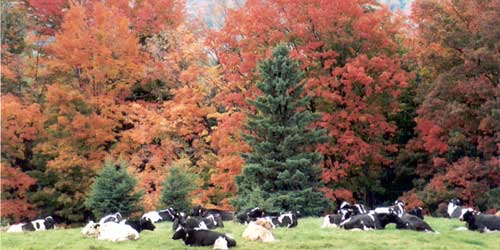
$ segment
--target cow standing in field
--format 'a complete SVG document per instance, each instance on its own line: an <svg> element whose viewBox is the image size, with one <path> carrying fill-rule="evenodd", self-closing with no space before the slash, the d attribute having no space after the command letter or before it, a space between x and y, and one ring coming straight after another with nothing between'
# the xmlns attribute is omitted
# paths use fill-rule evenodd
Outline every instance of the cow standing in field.
<svg viewBox="0 0 500 250"><path fill-rule="evenodd" d="M36 231L43 231L53 229L55 228L55 224L54 219L50 216L47 217L43 219L39 219L32 221L28 223L22 223L11 225L6 232L11 233L23 232Z"/></svg>

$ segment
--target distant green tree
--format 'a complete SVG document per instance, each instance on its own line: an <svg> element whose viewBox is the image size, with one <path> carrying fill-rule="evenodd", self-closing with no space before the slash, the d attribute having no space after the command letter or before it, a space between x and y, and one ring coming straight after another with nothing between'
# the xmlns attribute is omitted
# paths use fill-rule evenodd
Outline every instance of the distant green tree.
<svg viewBox="0 0 500 250"><path fill-rule="evenodd" d="M191 209L192 205L191 193L196 189L195 183L195 179L194 175L184 170L177 166L172 166L169 170L169 174L166 178L164 182L160 200L160 207L171 207L179 211L188 211Z"/></svg>
<svg viewBox="0 0 500 250"><path fill-rule="evenodd" d="M305 95L303 83L304 76L297 62L290 59L288 49L283 44L274 50L272 59L264 61L258 66L262 81L257 83L257 87L263 94L250 102L257 112L248 116L246 127L248 132L245 136L245 140L252 148L252 152L244 155L245 164L242 174L236 177L236 182L238 186L238 196L232 203L239 209L257 205L251 203L257 200L255 190L259 190L263 201L270 207L282 210L295 210L300 211L306 215L318 214L325 209L328 203L320 190L321 186L320 176L321 170L318 165L323 158L319 153L309 150L317 144L326 140L325 131L311 128L311 124L319 118L319 115L306 109L311 100L310 96Z"/></svg>
<svg viewBox="0 0 500 250"><path fill-rule="evenodd" d="M124 163L116 164L111 161L107 161L101 171L96 178L91 188L90 194L85 202L86 206L91 209L95 217L98 218L110 213L120 212L123 216L127 216L135 212L142 211L143 209L140 204L143 192L135 192L134 189L137 183L136 179L131 176L127 173Z"/></svg>

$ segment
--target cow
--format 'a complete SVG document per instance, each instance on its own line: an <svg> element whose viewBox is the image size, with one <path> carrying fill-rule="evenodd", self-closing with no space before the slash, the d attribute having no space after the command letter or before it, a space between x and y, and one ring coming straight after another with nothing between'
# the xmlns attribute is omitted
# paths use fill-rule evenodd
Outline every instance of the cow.
<svg viewBox="0 0 500 250"><path fill-rule="evenodd" d="M43 219L39 219L32 221L28 223L21 223L12 225L8 228L6 232L13 233L21 232L38 231L43 231L53 229L55 229L55 224L54 219L50 216L48 216Z"/></svg>
<svg viewBox="0 0 500 250"><path fill-rule="evenodd" d="M210 215L216 215L220 216L223 221L230 221L234 219L234 212L217 209L210 209L204 208L200 206L195 206L197 207L194 207L192 212L191 214L192 216L201 217L206 217Z"/></svg>
<svg viewBox="0 0 500 250"><path fill-rule="evenodd" d="M138 240L140 237L138 232L133 228L129 225L123 223L109 222L104 223L98 223L95 227L97 231L97 240L106 240L114 242L117 242L131 240Z"/></svg>
<svg viewBox="0 0 500 250"><path fill-rule="evenodd" d="M396 223L396 228L399 229L403 229L417 231L430 232L434 232L434 231L430 226L429 224L428 224L420 218L416 216L411 214L405 213Z"/></svg>
<svg viewBox="0 0 500 250"><path fill-rule="evenodd" d="M400 217L405 213L405 208L404 210L405 205L403 201L397 200L394 203L394 205L387 207L378 207L374 209L375 213L380 213L378 214L385 213L394 213Z"/></svg>
<svg viewBox="0 0 500 250"><path fill-rule="evenodd" d="M458 199L451 199L449 203L447 209L447 214L449 217L450 218L460 218L460 216L469 208L466 208L462 206L462 202Z"/></svg>
<svg viewBox="0 0 500 250"><path fill-rule="evenodd" d="M180 213L174 221L172 227L174 231L181 227L188 229L193 229L197 230L202 229L208 229L208 227L204 221L196 218L195 217L187 216L183 214ZM211 225L213 229L215 227Z"/></svg>
<svg viewBox="0 0 500 250"><path fill-rule="evenodd" d="M178 227L172 237L173 240L177 240L182 239L187 246L213 246L219 238L223 239L227 242L225 247L217 246L220 249L225 249L237 246L236 245L236 241L230 237L222 233L217 232L203 229L198 230L186 228L182 227Z"/></svg>
<svg viewBox="0 0 500 250"><path fill-rule="evenodd" d="M465 210L459 219L465 221L468 229L474 231L478 231L482 233L487 232L496 231L500 231L500 217L498 216L486 214L482 214L469 208Z"/></svg>
<svg viewBox="0 0 500 250"><path fill-rule="evenodd" d="M166 221L174 221L177 213L174 208L167 208L167 209L156 211L151 211L146 213L141 217L144 218L148 218L154 223Z"/></svg>
<svg viewBox="0 0 500 250"><path fill-rule="evenodd" d="M143 218L138 219L140 220L124 220L119 223L121 224L125 224L130 226L139 233L144 230L147 230L154 231L156 227L155 226L151 220L147 217Z"/></svg>
<svg viewBox="0 0 500 250"><path fill-rule="evenodd" d="M117 213L107 215L101 218L98 223L101 224L108 222L115 222L117 223L123 220L123 219L122 215L118 212L115 212Z"/></svg>
<svg viewBox="0 0 500 250"><path fill-rule="evenodd" d="M100 225L91 220L85 225L81 231L81 235L82 234L87 237L97 237L98 233L98 228Z"/></svg>
<svg viewBox="0 0 500 250"><path fill-rule="evenodd" d="M259 218L261 218L263 217L265 213L264 210L263 210L258 207L254 207L256 208L248 209L240 213L236 216L238 222L242 224L246 224L250 222L250 221L254 221Z"/></svg>
<svg viewBox="0 0 500 250"><path fill-rule="evenodd" d="M409 211L408 210L408 214L414 215L423 220L424 218L423 214L423 210L422 207L416 207L414 208Z"/></svg>
<svg viewBox="0 0 500 250"><path fill-rule="evenodd" d="M352 215L354 215L367 214L369 211L365 205L361 204L357 204L351 205L349 202L337 200L338 204L340 204L340 205L337 212L339 214L344 214L348 212L348 211L352 211Z"/></svg>
<svg viewBox="0 0 500 250"><path fill-rule="evenodd" d="M386 225L390 223L395 223L395 224L400 222L400 218L394 213L377 213L372 211L367 214L358 215L354 215L340 224L340 227L349 230L360 230L385 229Z"/></svg>
<svg viewBox="0 0 500 250"><path fill-rule="evenodd" d="M292 228L297 226L298 225L298 221L297 216L295 212L289 212L285 212L278 215L280 216L267 216L263 218L270 222L273 226L273 228L278 227L283 227Z"/></svg>
<svg viewBox="0 0 500 250"><path fill-rule="evenodd" d="M243 232L242 237L247 240L252 241L270 242L274 242L275 240L274 236L273 235L270 230L273 228L273 225L268 221L264 219L259 219L254 222L250 222Z"/></svg>
<svg viewBox="0 0 500 250"><path fill-rule="evenodd" d="M341 223L351 217L352 213L352 211L347 211L346 213L342 214L336 214L326 215L324 218L323 223L321 227L324 228L334 228L339 227Z"/></svg>

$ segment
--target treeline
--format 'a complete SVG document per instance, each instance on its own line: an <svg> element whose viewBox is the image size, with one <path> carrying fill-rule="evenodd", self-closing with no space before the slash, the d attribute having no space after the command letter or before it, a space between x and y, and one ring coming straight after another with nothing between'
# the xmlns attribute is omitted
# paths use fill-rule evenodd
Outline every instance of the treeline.
<svg viewBox="0 0 500 250"><path fill-rule="evenodd" d="M156 209L170 168L190 173L196 178L191 203L230 209L238 192L235 177L241 174L250 147L245 140L247 116L259 113L250 103L263 93L256 83L263 79L255 66L268 57L277 45L285 44L304 73L304 95L308 96L307 106L299 108L321 115L312 126L325 130L328 140L309 149L321 154L321 185L317 185L329 199L359 200L370 206L403 196L409 207L423 205L430 211L444 211L447 200L457 197L480 209L500 207L500 18L500 0L476 0L452 1L416 0L410 17L401 16L370 0L295 0L247 1L242 8L225 10L225 23L220 30L207 30L203 24L185 18L184 1L164 0L142 0L132 5L126 0L101 1L28 0L2 2L2 116L1 153L2 217L13 220L51 213L69 222L79 222L90 216L91 208L85 204L96 176L108 161L125 162L128 173L137 179L136 192L142 192L141 206L148 210Z"/></svg>

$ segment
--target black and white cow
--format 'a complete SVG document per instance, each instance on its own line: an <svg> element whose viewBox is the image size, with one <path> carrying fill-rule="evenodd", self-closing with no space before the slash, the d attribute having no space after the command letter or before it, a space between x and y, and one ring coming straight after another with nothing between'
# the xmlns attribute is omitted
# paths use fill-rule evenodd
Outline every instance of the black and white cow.
<svg viewBox="0 0 500 250"><path fill-rule="evenodd" d="M414 215L423 220L424 218L423 211L422 207L416 207L414 208L409 211L408 210L408 214Z"/></svg>
<svg viewBox="0 0 500 250"><path fill-rule="evenodd" d="M144 230L147 230L154 231L156 227L150 219L146 217L147 218L142 218L138 220L124 220L119 223L124 224L131 226L134 229L139 233Z"/></svg>
<svg viewBox="0 0 500 250"><path fill-rule="evenodd" d="M166 221L174 221L176 217L176 213L175 209L171 208L167 208L167 209L156 211L151 211L146 213L141 217L144 218L148 218L154 223Z"/></svg>
<svg viewBox="0 0 500 250"><path fill-rule="evenodd" d="M203 220L196 217L188 216L182 213L179 213L179 216L175 219L173 223L172 228L174 231L181 227L187 229L192 229L196 230L205 229L209 229L209 226ZM217 227L212 224L211 223L210 228L215 228L215 227Z"/></svg>
<svg viewBox="0 0 500 250"><path fill-rule="evenodd" d="M234 216L234 212L217 209L210 209L204 208L198 205L199 206L194 207L191 215L193 216L206 217L210 215L216 215L220 216L223 221L229 221L233 220Z"/></svg>
<svg viewBox="0 0 500 250"><path fill-rule="evenodd" d="M400 218L394 213L376 213L372 211L367 214L357 215L353 216L341 223L339 226L347 230L361 230L384 229L388 223L400 223Z"/></svg>
<svg viewBox="0 0 500 250"><path fill-rule="evenodd" d="M115 212L117 213L107 215L101 218L98 223L101 224L108 222L114 222L118 223L123 220L123 219L122 215L118 212Z"/></svg>
<svg viewBox="0 0 500 250"><path fill-rule="evenodd" d="M458 199L453 199L448 203L447 212L449 218L460 218L461 216L468 208L463 207L462 202Z"/></svg>
<svg viewBox="0 0 500 250"><path fill-rule="evenodd" d="M242 224L246 224L250 222L251 221L255 221L256 219L264 217L265 213L264 210L263 210L258 207L254 207L256 208L248 209L240 213L236 216L238 222Z"/></svg>
<svg viewBox="0 0 500 250"><path fill-rule="evenodd" d="M288 211L290 212L284 212L280 214L277 216L269 216L263 217L272 224L273 228L279 227L283 227L292 228L297 226L298 225L298 221L297 214L294 212Z"/></svg>
<svg viewBox="0 0 500 250"><path fill-rule="evenodd" d="M236 241L230 237L222 233L206 230L200 230L188 229L183 227L179 227L173 235L172 238L174 240L182 239L187 246L211 246L215 244L219 241L226 242L226 248L222 247L218 247L218 249L225 249L237 246L236 245Z"/></svg>
<svg viewBox="0 0 500 250"><path fill-rule="evenodd" d="M352 215L354 215L367 214L369 211L365 205L361 204L357 204L351 205L349 202L343 201L338 200L337 203L338 201L340 205L337 212L339 214L345 214L349 211L351 211Z"/></svg>
<svg viewBox="0 0 500 250"><path fill-rule="evenodd" d="M326 215L324 218L323 223L321 227L324 228L329 228L333 227L334 228L339 227L341 223L351 217L352 213L352 211L347 211L346 213L342 214L334 214Z"/></svg>
<svg viewBox="0 0 500 250"><path fill-rule="evenodd" d="M7 232L11 233L18 232L40 231L41 231L53 229L55 228L55 224L54 219L50 216L49 216L43 219L39 219L32 221L28 223L21 223L12 225L8 228Z"/></svg>
<svg viewBox="0 0 500 250"><path fill-rule="evenodd" d="M468 229L474 231L478 231L482 233L487 232L496 231L500 231L500 217L498 216L487 214L482 214L469 208L465 210L463 214L460 216L460 220L465 221Z"/></svg>
<svg viewBox="0 0 500 250"><path fill-rule="evenodd" d="M401 200L396 200L394 203L394 205L386 207L378 207L374 210L376 214L377 213L381 214L384 213L394 213L400 217L405 213L405 208L404 210L405 205L404 202L400 201Z"/></svg>
<svg viewBox="0 0 500 250"><path fill-rule="evenodd" d="M399 229L403 229L417 231L430 232L434 232L434 231L430 226L429 224L428 224L420 218L416 216L411 214L405 213L396 223L396 228Z"/></svg>

